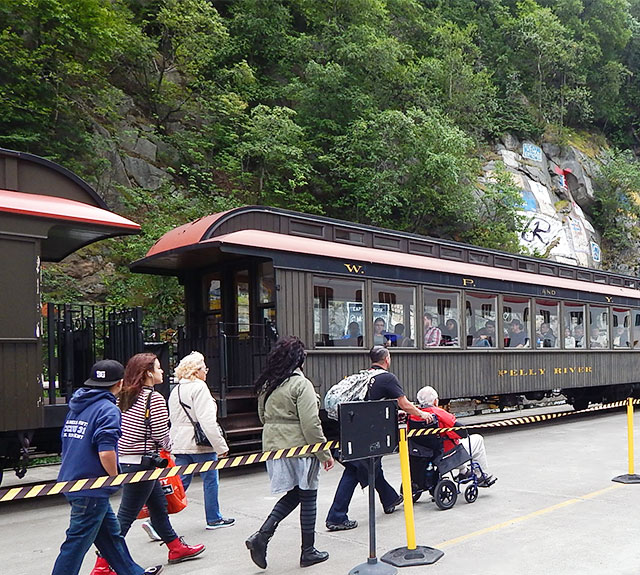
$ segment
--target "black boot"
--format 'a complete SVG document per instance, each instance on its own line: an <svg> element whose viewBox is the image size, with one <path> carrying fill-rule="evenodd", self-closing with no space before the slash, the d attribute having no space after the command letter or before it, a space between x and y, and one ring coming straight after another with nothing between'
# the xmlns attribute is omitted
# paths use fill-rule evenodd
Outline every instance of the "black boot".
<svg viewBox="0 0 640 575"><path fill-rule="evenodd" d="M254 563L259 567L266 570L267 565L266 556L268 543L274 533L278 523L275 519L269 516L265 522L258 531L249 537L245 542L246 546L250 551L251 557Z"/></svg>
<svg viewBox="0 0 640 575"><path fill-rule="evenodd" d="M314 546L315 540L315 532L302 532L302 550L300 560L300 567L306 567L326 561L329 557L329 552L318 551Z"/></svg>

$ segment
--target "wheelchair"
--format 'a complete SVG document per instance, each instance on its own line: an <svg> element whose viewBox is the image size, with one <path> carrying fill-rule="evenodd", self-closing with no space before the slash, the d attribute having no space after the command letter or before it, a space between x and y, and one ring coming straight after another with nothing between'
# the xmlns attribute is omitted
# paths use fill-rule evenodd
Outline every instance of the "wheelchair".
<svg viewBox="0 0 640 575"><path fill-rule="evenodd" d="M416 435L409 438L409 457L413 503L417 502L426 490L430 493L437 507L442 510L450 509L456 504L459 494L463 493L467 503L476 502L479 491L479 484L486 480L487 476L479 464L471 458L470 439L467 450L464 445L464 439L469 437L468 433L463 429L455 431L460 437L460 443L453 449L445 453L443 446L444 440L440 434ZM434 415L434 421L428 424L423 421L408 420L408 430L438 428L437 419ZM465 473L459 473L458 468L467 463L469 470Z"/></svg>

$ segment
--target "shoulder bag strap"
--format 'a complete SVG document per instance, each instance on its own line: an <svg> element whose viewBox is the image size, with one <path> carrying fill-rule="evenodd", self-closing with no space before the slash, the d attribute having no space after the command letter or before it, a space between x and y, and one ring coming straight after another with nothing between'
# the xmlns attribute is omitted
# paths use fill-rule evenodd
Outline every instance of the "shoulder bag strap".
<svg viewBox="0 0 640 575"><path fill-rule="evenodd" d="M192 418L187 410L187 408L191 409L191 406L188 405L183 402L182 403L180 392L180 385L182 384L178 384L178 396L179 402L191 424L195 426L196 422Z"/></svg>

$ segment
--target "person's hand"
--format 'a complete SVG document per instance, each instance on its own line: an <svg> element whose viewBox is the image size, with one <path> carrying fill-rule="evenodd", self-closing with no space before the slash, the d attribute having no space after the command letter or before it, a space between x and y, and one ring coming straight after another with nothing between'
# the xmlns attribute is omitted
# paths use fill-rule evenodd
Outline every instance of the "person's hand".
<svg viewBox="0 0 640 575"><path fill-rule="evenodd" d="M223 458L227 457L229 452L227 452L229 451L225 452L221 454L218 455L220 456L218 457Z"/></svg>
<svg viewBox="0 0 640 575"><path fill-rule="evenodd" d="M323 469L326 471L327 471L331 470L334 466L335 462L332 456L329 460L322 462Z"/></svg>
<svg viewBox="0 0 640 575"><path fill-rule="evenodd" d="M433 420L433 416L430 412L422 411L421 410L421 415L423 419L424 419L426 423L432 423L434 419Z"/></svg>

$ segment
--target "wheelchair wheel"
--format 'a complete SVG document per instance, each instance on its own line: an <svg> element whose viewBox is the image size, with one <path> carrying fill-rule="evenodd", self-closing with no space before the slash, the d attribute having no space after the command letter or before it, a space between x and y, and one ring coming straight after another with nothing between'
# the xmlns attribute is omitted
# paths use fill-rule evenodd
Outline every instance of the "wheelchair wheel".
<svg viewBox="0 0 640 575"><path fill-rule="evenodd" d="M464 496L467 503L472 503L476 501L478 496L478 487L472 483L468 485L464 492Z"/></svg>
<svg viewBox="0 0 640 575"><path fill-rule="evenodd" d="M446 510L454 506L457 500L457 488L453 481L448 479L444 479L437 484L434 493L434 500L439 509Z"/></svg>

